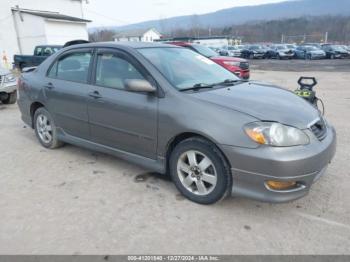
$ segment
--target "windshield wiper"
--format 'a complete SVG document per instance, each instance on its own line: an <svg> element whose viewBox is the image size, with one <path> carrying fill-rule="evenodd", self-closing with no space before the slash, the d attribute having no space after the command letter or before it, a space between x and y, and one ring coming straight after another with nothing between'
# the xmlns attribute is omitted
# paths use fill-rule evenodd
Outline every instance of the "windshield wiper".
<svg viewBox="0 0 350 262"><path fill-rule="evenodd" d="M197 84L196 84L189 88L185 88L180 90L182 92L191 90L196 91L200 90L201 89L213 88L216 85L214 84L207 84L203 83L199 83Z"/></svg>
<svg viewBox="0 0 350 262"><path fill-rule="evenodd" d="M246 80L240 79L226 79L226 80L217 84L218 85L232 85L236 83L245 82L246 82Z"/></svg>
<svg viewBox="0 0 350 262"><path fill-rule="evenodd" d="M193 91L197 91L203 89L213 88L217 86L231 86L235 84L236 83L246 82L245 80L239 79L227 79L221 82L211 84L201 83L196 84L193 86L189 88L182 89L180 90L181 92L193 90Z"/></svg>

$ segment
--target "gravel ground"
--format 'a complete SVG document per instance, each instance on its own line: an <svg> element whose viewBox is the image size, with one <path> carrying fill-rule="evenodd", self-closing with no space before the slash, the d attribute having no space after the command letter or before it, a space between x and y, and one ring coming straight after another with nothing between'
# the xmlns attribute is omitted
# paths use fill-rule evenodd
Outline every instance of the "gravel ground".
<svg viewBox="0 0 350 262"><path fill-rule="evenodd" d="M165 177L147 173L143 169L112 157L67 145L62 149L50 151L43 148L38 143L32 130L22 123L17 106L0 106L0 254L156 254L204 254L350 254L350 120L350 74L344 73L308 72L308 76L316 76L319 81L318 92L326 104L328 118L335 126L338 132L338 152L326 175L316 183L307 197L291 203L274 205L237 198L230 198L214 206L201 206L190 202L181 197L172 183ZM253 78L278 84L295 90L297 80L301 73L289 72L253 71Z"/></svg>

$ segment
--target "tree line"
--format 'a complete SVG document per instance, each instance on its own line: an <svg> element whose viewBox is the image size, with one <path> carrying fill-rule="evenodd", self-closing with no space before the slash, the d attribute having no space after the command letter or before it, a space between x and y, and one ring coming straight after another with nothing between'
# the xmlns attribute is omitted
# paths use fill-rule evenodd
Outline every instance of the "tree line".
<svg viewBox="0 0 350 262"><path fill-rule="evenodd" d="M281 42L281 41L297 43L304 42L323 42L327 36L329 42L350 44L350 16L319 16L315 17L305 17L265 21L259 21L251 22L239 25L234 25L217 28L206 28L200 26L200 22L194 19L191 25L187 28L177 28L169 30L162 28L164 37L193 37L220 36L226 36L236 38L241 38L243 42L247 43L260 42ZM90 41L113 41L113 36L117 33L112 30L98 30L90 34Z"/></svg>

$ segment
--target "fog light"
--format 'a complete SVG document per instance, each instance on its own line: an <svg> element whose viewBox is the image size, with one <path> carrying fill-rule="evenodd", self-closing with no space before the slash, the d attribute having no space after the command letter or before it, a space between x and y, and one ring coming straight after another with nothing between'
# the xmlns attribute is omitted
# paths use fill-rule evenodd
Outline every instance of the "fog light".
<svg viewBox="0 0 350 262"><path fill-rule="evenodd" d="M288 190L295 189L297 186L297 182L295 181L283 181L285 182L277 181L267 181L266 184L268 187L269 188L273 190Z"/></svg>

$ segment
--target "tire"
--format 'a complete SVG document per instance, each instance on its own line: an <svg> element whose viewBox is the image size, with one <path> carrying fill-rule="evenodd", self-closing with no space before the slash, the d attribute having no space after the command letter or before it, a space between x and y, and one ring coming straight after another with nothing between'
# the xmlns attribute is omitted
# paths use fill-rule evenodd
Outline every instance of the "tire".
<svg viewBox="0 0 350 262"><path fill-rule="evenodd" d="M63 146L63 142L59 141L57 137L57 132L55 124L53 119L49 112L44 108L42 107L35 111L34 118L34 125L35 133L39 141L43 147L50 149L55 149L60 147Z"/></svg>
<svg viewBox="0 0 350 262"><path fill-rule="evenodd" d="M5 104L15 104L17 100L17 91L15 91L13 92L7 95L9 96L4 100L2 100L2 103Z"/></svg>
<svg viewBox="0 0 350 262"><path fill-rule="evenodd" d="M228 163L218 148L210 142L198 137L195 137L184 140L177 145L170 156L169 162L170 174L174 183L179 191L188 199L199 204L206 205L213 204L225 198L232 189L232 177Z"/></svg>

